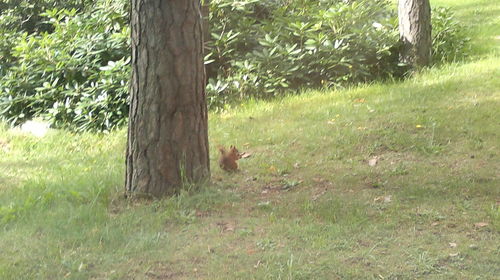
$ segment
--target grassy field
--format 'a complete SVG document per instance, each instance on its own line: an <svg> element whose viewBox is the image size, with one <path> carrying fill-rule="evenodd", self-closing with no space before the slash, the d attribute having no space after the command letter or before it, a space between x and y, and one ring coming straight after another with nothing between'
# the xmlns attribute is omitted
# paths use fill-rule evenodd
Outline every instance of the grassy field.
<svg viewBox="0 0 500 280"><path fill-rule="evenodd" d="M500 272L500 5L497 0L440 0L430 4L453 7L462 21L471 27L473 52L467 61L429 69L407 81L368 85L340 91L312 91L278 100L249 102L229 112L210 116L212 183L195 190L187 190L177 197L151 202L133 203L123 199L125 130L106 135L78 134L55 130L40 139L3 127L0 131L0 279L497 279ZM240 161L241 173L227 174L218 169L216 147L232 144L253 155Z"/></svg>

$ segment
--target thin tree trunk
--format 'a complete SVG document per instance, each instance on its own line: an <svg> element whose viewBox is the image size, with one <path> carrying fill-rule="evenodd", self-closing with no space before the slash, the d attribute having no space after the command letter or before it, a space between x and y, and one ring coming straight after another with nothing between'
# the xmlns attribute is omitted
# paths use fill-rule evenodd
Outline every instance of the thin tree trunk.
<svg viewBox="0 0 500 280"><path fill-rule="evenodd" d="M401 53L401 61L408 64L413 67L417 68L429 65L431 61L431 50L432 46L431 29L431 10L429 0L399 0L398 12L399 20L400 41L404 44Z"/></svg>
<svg viewBox="0 0 500 280"><path fill-rule="evenodd" d="M203 60L203 35L199 0L131 0L132 75L130 86L131 95L126 163L126 195L162 196L174 194L187 182L198 182L208 179L210 175L209 164L206 102L205 97L205 78Z"/></svg>

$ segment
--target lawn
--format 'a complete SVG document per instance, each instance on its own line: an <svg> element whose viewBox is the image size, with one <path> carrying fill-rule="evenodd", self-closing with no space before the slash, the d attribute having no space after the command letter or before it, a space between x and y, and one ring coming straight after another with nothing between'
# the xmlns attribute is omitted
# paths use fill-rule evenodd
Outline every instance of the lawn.
<svg viewBox="0 0 500 280"><path fill-rule="evenodd" d="M407 81L379 83L332 91L310 91L272 101L250 101L225 113L211 114L209 119L211 151L212 182L204 186L189 186L179 196L156 201L128 201L123 199L126 131L122 130L105 135L52 131L42 139L5 128L0 128L0 279L494 279L500 275L500 39L500 4L495 0L439 0L430 4L453 7L460 19L469 26L473 45L471 54L465 61L439 66L426 70ZM217 167L217 145L232 145L252 155L240 161L240 172L228 175Z"/></svg>

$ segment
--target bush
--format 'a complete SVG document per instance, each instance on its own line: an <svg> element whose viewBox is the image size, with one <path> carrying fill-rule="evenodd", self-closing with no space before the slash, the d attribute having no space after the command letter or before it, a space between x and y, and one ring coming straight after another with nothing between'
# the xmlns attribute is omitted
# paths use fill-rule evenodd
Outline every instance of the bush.
<svg viewBox="0 0 500 280"><path fill-rule="evenodd" d="M0 76L4 75L6 70L15 60L12 55L12 51L17 38L21 36L25 32L29 34L47 32L53 31L53 27L42 15L46 10L55 8L60 9L76 9L80 11L94 0L69 0L65 1L49 0L40 0L36 1L22 0L9 0L0 2Z"/></svg>
<svg viewBox="0 0 500 280"><path fill-rule="evenodd" d="M210 108L216 110L244 98L268 98L305 87L331 87L403 75L405 68L398 64L398 41L397 18L386 0L212 0L209 14L211 39L207 44L206 62L208 79L207 97ZM44 0L38 1L13 0L0 3L2 10L0 17L0 116L13 125L35 117L45 118L55 127L67 127L78 131L87 130L106 131L125 124L128 116L128 88L130 53L127 0L74 0L66 1ZM435 61L442 62L458 59L467 48L467 40L450 10L441 8L433 11L433 52Z"/></svg>
<svg viewBox="0 0 500 280"><path fill-rule="evenodd" d="M457 21L453 12L449 8L437 7L432 10L432 43L433 45L432 58L435 63L453 62L464 58L470 51L470 46L469 42L470 40L467 36L467 30L465 26Z"/></svg>
<svg viewBox="0 0 500 280"><path fill-rule="evenodd" d="M255 0L238 1L226 0L211 0L210 24L212 39L208 44L207 69L209 80L208 90L209 104L214 107L224 104L230 100L245 97L266 97L278 95L287 89L297 89L301 87L328 87L376 79L391 76L399 71L397 60L398 33L395 27L396 17L389 9L387 1L360 0L354 1L324 0L300 0L296 1L280 0L259 1Z"/></svg>
<svg viewBox="0 0 500 280"><path fill-rule="evenodd" d="M35 1L23 0L9 0L5 1L1 1L0 4L1 17L0 22L0 28L7 30L24 31L30 34L36 32L43 32L52 30L51 24L44 21L42 13L43 13L47 10L56 8L59 9L66 9L70 10L73 9L82 10L87 6L91 5L94 0L67 0L63 1L55 0L39 0Z"/></svg>
<svg viewBox="0 0 500 280"><path fill-rule="evenodd" d="M2 71L6 73L0 78L0 108L3 117L13 124L35 117L42 117L57 127L70 126L77 130L109 130L126 122L128 109L127 100L128 94L126 85L129 77L129 37L128 18L124 0L112 9L103 3L88 13L77 13L76 9L56 9L48 10L41 15L52 25L53 33L46 32L29 34L25 31L14 41L14 45L10 53L12 64Z"/></svg>

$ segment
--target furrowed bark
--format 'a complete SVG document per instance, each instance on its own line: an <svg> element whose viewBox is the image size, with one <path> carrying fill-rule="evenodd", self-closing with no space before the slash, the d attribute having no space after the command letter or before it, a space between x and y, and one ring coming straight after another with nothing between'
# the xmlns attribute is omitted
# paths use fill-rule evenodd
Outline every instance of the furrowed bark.
<svg viewBox="0 0 500 280"><path fill-rule="evenodd" d="M126 157L126 195L142 194L157 197L176 193L185 182L198 182L208 179L210 175L209 164L207 122L207 112L205 96L205 76L203 60L203 34L199 0L131 0L131 12L132 72L130 86L130 105L128 139Z"/></svg>
<svg viewBox="0 0 500 280"><path fill-rule="evenodd" d="M419 68L430 64L431 60L432 37L431 36L431 10L429 0L399 0L398 10L400 39L403 45L400 55L400 61L406 63L415 68Z"/></svg>

